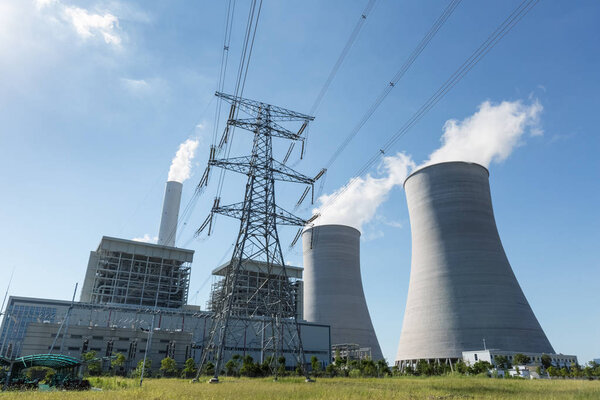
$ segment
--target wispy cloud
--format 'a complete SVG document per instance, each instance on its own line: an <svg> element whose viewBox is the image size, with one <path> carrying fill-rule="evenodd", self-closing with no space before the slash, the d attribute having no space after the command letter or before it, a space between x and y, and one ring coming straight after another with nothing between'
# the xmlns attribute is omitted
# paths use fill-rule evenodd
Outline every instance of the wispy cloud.
<svg viewBox="0 0 600 400"><path fill-rule="evenodd" d="M158 237L156 236L151 236L151 235L146 233L141 237L134 238L131 240L135 241L147 243L157 243L158 239Z"/></svg>
<svg viewBox="0 0 600 400"><path fill-rule="evenodd" d="M58 0L35 0L36 9L51 19L60 21L72 27L78 36L84 40L88 40L97 37L102 38L105 43L116 47L120 47L122 40L122 34L119 27L119 21L118 17L108 11L98 12L91 11L81 7L65 5Z"/></svg>
<svg viewBox="0 0 600 400"><path fill-rule="evenodd" d="M314 222L319 225L326 224L343 224L352 226L362 230L363 226L375 219L382 219L377 214L377 210L388 197L390 191L396 187L402 187L404 181L411 172L426 165L448 161L466 161L478 163L487 167L493 162L502 162L512 153L515 148L523 143L523 138L528 131L531 136L542 135L539 118L543 108L537 100L533 100L531 104L525 104L521 101L506 101L496 104L486 101L479 106L477 112L461 121L452 119L445 122L441 139L442 145L430 154L429 159L417 166L409 154L401 153L383 158L376 176L368 174L364 177L354 177L346 185L329 195L323 195L318 199L320 207L313 211L322 215ZM369 234L369 240L376 238L379 234Z"/></svg>

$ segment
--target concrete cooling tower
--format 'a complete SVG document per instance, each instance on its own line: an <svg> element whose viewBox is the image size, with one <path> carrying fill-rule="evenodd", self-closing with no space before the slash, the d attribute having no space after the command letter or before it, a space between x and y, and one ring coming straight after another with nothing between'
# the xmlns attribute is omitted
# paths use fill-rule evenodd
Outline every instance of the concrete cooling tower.
<svg viewBox="0 0 600 400"><path fill-rule="evenodd" d="M396 361L399 365L419 359L453 360L462 357L462 351L487 349L539 353L555 353L518 283L503 249L496 226L491 200L487 169L477 164L462 162L446 162L425 167L411 174L404 183L408 205L412 237L412 260L407 301Z"/></svg>
<svg viewBox="0 0 600 400"><path fill-rule="evenodd" d="M358 345L364 348L370 348L371 358L376 361L383 357L370 317L363 291L360 268L360 232L352 227L340 225L324 225L306 229L303 233L304 287L304 319L310 322L326 324L331 326L331 345Z"/></svg>

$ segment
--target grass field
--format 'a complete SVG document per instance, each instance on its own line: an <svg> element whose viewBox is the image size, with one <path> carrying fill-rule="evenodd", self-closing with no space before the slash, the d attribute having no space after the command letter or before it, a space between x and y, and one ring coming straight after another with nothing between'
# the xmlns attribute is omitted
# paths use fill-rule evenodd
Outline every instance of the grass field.
<svg viewBox="0 0 600 400"><path fill-rule="evenodd" d="M180 379L146 379L143 388L139 388L136 380L117 378L102 378L92 379L92 385L104 389L100 391L72 392L0 392L0 400L11 399L158 399L272 399L294 400L299 399L425 399L429 400L448 399L600 399L600 381L566 380L533 380L495 379L472 377L433 377L425 378L401 377L380 379L338 378L320 378L314 383L305 383L301 378L285 378L275 382L270 379L247 379L223 378L220 384L194 383Z"/></svg>

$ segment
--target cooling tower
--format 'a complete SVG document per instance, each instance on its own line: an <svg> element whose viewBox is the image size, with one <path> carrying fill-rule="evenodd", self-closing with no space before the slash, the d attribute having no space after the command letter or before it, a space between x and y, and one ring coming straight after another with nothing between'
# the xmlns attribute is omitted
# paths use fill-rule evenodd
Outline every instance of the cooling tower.
<svg viewBox="0 0 600 400"><path fill-rule="evenodd" d="M383 356L370 317L363 291L360 268L360 232L352 227L340 225L323 225L307 229L303 233L304 287L304 319L310 322L325 324L331 326L331 344L357 344L371 349L372 360L380 360Z"/></svg>
<svg viewBox="0 0 600 400"><path fill-rule="evenodd" d="M462 162L446 162L425 167L411 174L404 183L408 205L412 237L412 260L407 301L396 362L420 359L454 359L462 357L462 351L490 348L509 351L540 353L555 353L522 292L506 256L497 231L491 200L487 169L477 164Z"/></svg>
<svg viewBox="0 0 600 400"><path fill-rule="evenodd" d="M158 244L161 245L174 247L175 245L177 226L182 190L182 183L175 181L168 181L166 187L158 239Z"/></svg>

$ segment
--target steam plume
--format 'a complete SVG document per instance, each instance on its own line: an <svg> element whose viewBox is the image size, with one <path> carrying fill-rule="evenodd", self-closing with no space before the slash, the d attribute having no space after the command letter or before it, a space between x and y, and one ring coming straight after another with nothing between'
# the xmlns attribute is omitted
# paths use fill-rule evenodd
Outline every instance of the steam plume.
<svg viewBox="0 0 600 400"><path fill-rule="evenodd" d="M199 144L199 140L195 139L187 139L185 142L181 143L177 152L171 164L168 176L168 181L174 181L183 182L190 177L192 161L195 155L196 150Z"/></svg>
<svg viewBox="0 0 600 400"><path fill-rule="evenodd" d="M343 224L352 226L360 230L376 216L377 209L387 198L390 191L395 187L401 187L405 179L412 171L434 163L449 161L464 161L475 162L487 167L493 162L502 162L511 154L515 147L522 144L522 139L528 128L531 135L541 135L542 131L539 127L539 116L543 108L537 100L528 106L519 101L510 102L506 101L496 104L486 101L479 106L477 112L461 121L449 120L444 124L443 133L441 138L442 146L431 153L427 161L417 166L409 154L401 153L384 158L378 170L379 178L368 174L364 177L354 177L344 186L331 194L318 197L319 208L313 211L322 215L314 222L318 225L329 224Z"/></svg>

